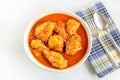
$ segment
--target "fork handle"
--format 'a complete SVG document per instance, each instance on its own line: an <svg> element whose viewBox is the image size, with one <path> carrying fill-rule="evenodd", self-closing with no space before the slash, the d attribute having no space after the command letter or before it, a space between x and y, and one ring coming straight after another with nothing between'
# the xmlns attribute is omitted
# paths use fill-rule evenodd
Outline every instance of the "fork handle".
<svg viewBox="0 0 120 80"><path fill-rule="evenodd" d="M114 67L117 68L119 67L119 65L111 53L106 47L100 37L101 36L98 36L98 40L99 40L106 53L110 59Z"/></svg>

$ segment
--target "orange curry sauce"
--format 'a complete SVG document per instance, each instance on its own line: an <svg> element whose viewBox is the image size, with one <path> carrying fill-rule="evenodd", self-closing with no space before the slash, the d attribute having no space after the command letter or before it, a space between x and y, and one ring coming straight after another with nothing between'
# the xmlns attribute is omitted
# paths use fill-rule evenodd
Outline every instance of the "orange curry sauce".
<svg viewBox="0 0 120 80"><path fill-rule="evenodd" d="M37 25L47 21L50 21L57 22L58 20L66 23L68 19L73 19L71 18L75 19L73 17L63 14L56 13L54 14L48 15L40 19L33 25L31 30L29 34L28 41L29 46L30 50L34 57L36 59L41 63L46 66L51 67L52 67L52 66L44 56L42 53L39 57L35 56L35 54L33 52L34 49L30 46L31 41L34 39L35 39L34 34L34 30ZM68 67L72 66L81 60L85 54L88 46L88 38L85 30L81 24L78 30L77 29L77 34L80 35L81 39L82 47L82 49L77 52L74 56L66 55L65 53L61 53L68 62Z"/></svg>

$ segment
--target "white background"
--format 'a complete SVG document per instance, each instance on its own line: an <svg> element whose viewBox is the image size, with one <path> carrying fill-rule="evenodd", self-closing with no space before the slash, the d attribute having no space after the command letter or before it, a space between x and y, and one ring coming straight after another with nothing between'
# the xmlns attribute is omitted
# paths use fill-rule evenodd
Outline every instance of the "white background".
<svg viewBox="0 0 120 80"><path fill-rule="evenodd" d="M0 80L118 80L119 78L120 73L120 69L117 70L108 75L101 79L97 77L94 71L94 70L88 61L87 61L82 65L76 69L71 71L65 72L55 73L53 72L49 72L42 69L33 64L29 59L26 54L23 47L23 36L28 24L30 23L30 21L42 12L46 11L55 10L60 10L71 11L73 12L78 11L82 9L88 5L95 2L97 0L0 0ZM102 0L110 13L118 28L120 28L120 0Z"/></svg>

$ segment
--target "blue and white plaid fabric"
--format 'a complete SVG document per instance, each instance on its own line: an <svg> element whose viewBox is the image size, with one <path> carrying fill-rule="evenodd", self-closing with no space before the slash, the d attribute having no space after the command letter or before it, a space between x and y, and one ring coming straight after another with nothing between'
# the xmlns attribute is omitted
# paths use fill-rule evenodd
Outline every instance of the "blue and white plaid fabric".
<svg viewBox="0 0 120 80"><path fill-rule="evenodd" d="M98 76L99 77L101 78L102 77L109 73L110 73L116 69L111 62L105 51L99 41L96 37L93 37L92 43L92 47L91 52L88 58L95 70ZM109 27L107 28L107 32L109 32L109 33L112 37L116 43L119 47L120 49L120 33L118 29L116 27L111 17L105 7L102 2L98 2L96 3L92 6L91 6L86 9L85 10L76 12L76 14L82 18L85 22L90 19L94 17L93 16L94 12L99 11L105 16L108 20ZM101 36L101 39L107 48L107 49L114 50L116 50L114 46L113 45L113 44L109 38L108 34L105 34ZM118 63L120 64L120 55L119 53L115 51L115 52L113 51L113 53L111 53ZM104 33L103 31L100 33Z"/></svg>

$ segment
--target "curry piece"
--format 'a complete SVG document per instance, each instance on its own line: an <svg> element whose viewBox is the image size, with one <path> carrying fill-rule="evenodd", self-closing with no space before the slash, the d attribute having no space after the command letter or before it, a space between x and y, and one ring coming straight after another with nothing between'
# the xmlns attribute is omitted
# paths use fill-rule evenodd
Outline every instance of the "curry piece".
<svg viewBox="0 0 120 80"><path fill-rule="evenodd" d="M45 45L43 41L38 39L34 39L36 40L32 40L31 43L31 47L37 50L39 50L35 52L37 53L34 54L37 54L38 52L39 51L40 52L42 52L43 49L49 50L49 48Z"/></svg>
<svg viewBox="0 0 120 80"><path fill-rule="evenodd" d="M76 33L76 32L80 25L80 23L74 19L69 19L66 24L66 28L67 32L71 35L75 33Z"/></svg>
<svg viewBox="0 0 120 80"><path fill-rule="evenodd" d="M64 45L64 41L62 37L60 35L56 35L56 34L52 36L51 35L48 41L48 45L50 49L52 49L56 51L62 52L63 50Z"/></svg>
<svg viewBox="0 0 120 80"><path fill-rule="evenodd" d="M52 65L54 67L61 69L63 69L67 67L67 60L65 59L64 58L61 54L61 53L53 51L51 51L44 49L43 51L44 55Z"/></svg>
<svg viewBox="0 0 120 80"><path fill-rule="evenodd" d="M66 41L68 34L66 31L65 27L65 23L61 22L63 21L58 21L56 24L55 28L54 29L55 32L59 34L59 35L63 37L64 41Z"/></svg>
<svg viewBox="0 0 120 80"><path fill-rule="evenodd" d="M65 53L70 55L74 55L81 49L82 49L81 43L81 39L79 35L75 34L74 34L67 40L66 45L66 52Z"/></svg>
<svg viewBox="0 0 120 80"><path fill-rule="evenodd" d="M45 22L41 24L35 28L35 32L34 33L35 37L43 41L47 42L48 38L51 36L56 23L54 22L53 22L47 21L49 22Z"/></svg>
<svg viewBox="0 0 120 80"><path fill-rule="evenodd" d="M34 39L36 40L32 40L31 43L31 47L36 49L36 48L40 49L41 47L45 49L48 49L47 46L45 46L43 41L38 39Z"/></svg>
<svg viewBox="0 0 120 80"><path fill-rule="evenodd" d="M40 57L38 56L42 55L42 51L43 49L47 49L48 50L50 48L46 48L48 47L44 45L44 42L38 39L34 39L36 40L32 40L31 43L31 47L34 48L33 52L35 56Z"/></svg>

